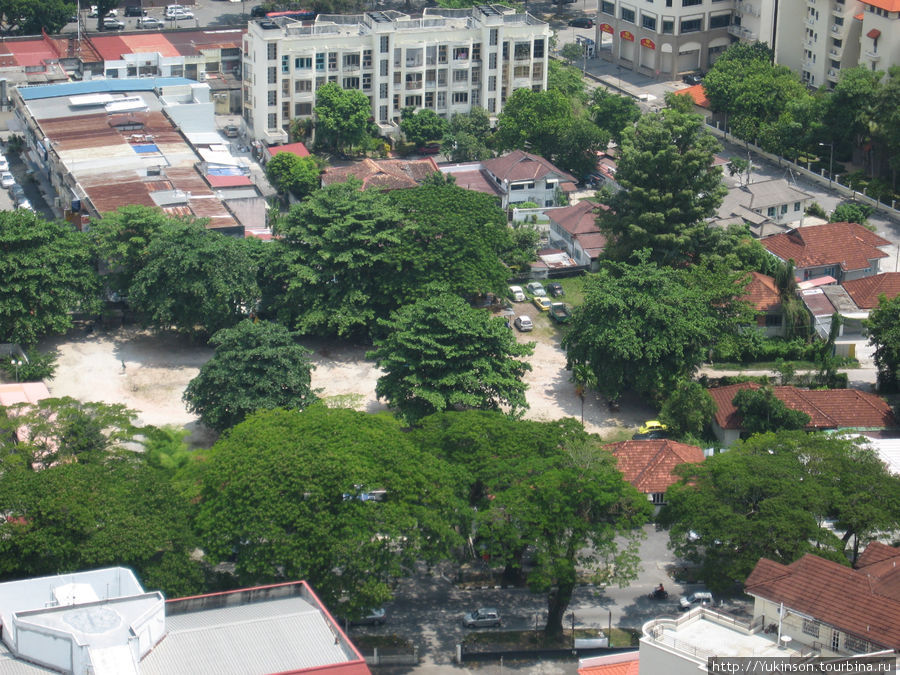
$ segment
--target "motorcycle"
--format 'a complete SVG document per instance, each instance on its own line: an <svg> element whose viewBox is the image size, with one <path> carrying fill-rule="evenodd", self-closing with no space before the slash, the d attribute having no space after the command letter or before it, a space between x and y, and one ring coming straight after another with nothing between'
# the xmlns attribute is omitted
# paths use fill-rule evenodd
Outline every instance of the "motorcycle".
<svg viewBox="0 0 900 675"><path fill-rule="evenodd" d="M661 590L657 588L652 592L648 596L649 599L654 600L665 600L669 598L669 594L666 590Z"/></svg>

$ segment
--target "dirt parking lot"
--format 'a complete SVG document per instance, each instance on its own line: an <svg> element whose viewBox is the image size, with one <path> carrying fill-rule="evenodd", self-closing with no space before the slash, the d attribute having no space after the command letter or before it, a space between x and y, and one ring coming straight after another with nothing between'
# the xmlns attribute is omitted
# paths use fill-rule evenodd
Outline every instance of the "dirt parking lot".
<svg viewBox="0 0 900 675"><path fill-rule="evenodd" d="M53 396L70 396L77 399L121 403L138 412L138 422L144 424L185 426L195 432L194 443L205 443L210 437L180 400L186 386L212 354L212 349L194 344L182 337L126 327L115 331L79 333L44 342L41 350L56 349L59 354L57 373L47 384ZM565 355L559 346L556 332L544 316L535 316L536 330L529 334L517 334L520 340L537 342L535 352L530 361L533 369L525 378L529 386L527 397L530 408L525 417L538 420L551 420L566 416L581 418L582 403L565 367ZM358 409L372 412L386 409L385 404L375 398L375 385L380 372L372 362L365 360L365 347L311 340L306 344L313 352L312 384L325 396L341 398ZM622 436L625 427L635 427L654 413L640 402L624 401L620 411L612 415L598 397L588 393L583 404L584 424L588 430L606 436Z"/></svg>

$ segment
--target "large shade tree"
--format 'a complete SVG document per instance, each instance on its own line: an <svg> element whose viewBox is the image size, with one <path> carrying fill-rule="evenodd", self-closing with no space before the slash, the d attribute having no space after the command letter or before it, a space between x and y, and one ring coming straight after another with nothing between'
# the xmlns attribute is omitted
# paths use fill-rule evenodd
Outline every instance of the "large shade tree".
<svg viewBox="0 0 900 675"><path fill-rule="evenodd" d="M330 82L316 89L315 115L316 147L342 153L362 144L368 135L371 106L368 98L362 91L355 89L343 89L336 83Z"/></svg>
<svg viewBox="0 0 900 675"><path fill-rule="evenodd" d="M317 399L311 387L311 371L313 367L309 359L311 352L296 342L297 336L280 324L246 319L232 328L221 329L211 337L210 343L215 346L215 356L202 366L199 373L188 385L183 396L189 410L199 415L204 424L219 431L232 427L257 410L278 408L303 409Z"/></svg>
<svg viewBox="0 0 900 675"><path fill-rule="evenodd" d="M3 342L15 342L25 345L34 345L43 335L66 332L72 325L72 313L79 310L91 313L99 310L99 281L92 264L92 257L88 237L65 224L47 222L27 210L0 211L0 328Z"/></svg>
<svg viewBox="0 0 900 675"><path fill-rule="evenodd" d="M259 411L237 426L214 446L207 461L197 525L211 559L233 562L239 583L248 584L297 579L309 580L327 606L334 608L346 599L342 612L351 617L382 604L391 597L392 582L418 560L433 560L444 556L462 540L454 526L467 516L449 486L454 483L451 467L413 446L393 417L315 406L303 411Z"/></svg>
<svg viewBox="0 0 900 675"><path fill-rule="evenodd" d="M533 353L533 345L519 343L502 318L492 317L484 310L473 308L459 297L449 292L427 292L423 298L394 312L389 319L380 321L382 337L376 340L375 349L368 354L385 373L377 382L376 394L383 398L409 422L413 423L430 414L446 410L477 409L507 410L515 415L527 408L525 393L527 386L521 379L532 367L520 359Z"/></svg>
<svg viewBox="0 0 900 675"><path fill-rule="evenodd" d="M866 325L869 335L869 343L875 347L874 359L877 370L877 378L879 390L887 392L894 392L900 389L900 295L889 300L882 295L876 308L870 312Z"/></svg>
<svg viewBox="0 0 900 675"><path fill-rule="evenodd" d="M635 577L639 562L636 551L639 534L652 509L648 501L623 479L611 454L599 448L574 419L546 422L518 421L498 413L472 411L440 414L426 418L412 436L423 447L461 470L456 473L457 489L475 514L473 541L479 555L485 555L512 580L524 580L533 592L547 595L548 618L544 631L551 636L562 635L562 621L577 580L577 569L604 583L626 584ZM526 565L526 550L533 554Z"/></svg>

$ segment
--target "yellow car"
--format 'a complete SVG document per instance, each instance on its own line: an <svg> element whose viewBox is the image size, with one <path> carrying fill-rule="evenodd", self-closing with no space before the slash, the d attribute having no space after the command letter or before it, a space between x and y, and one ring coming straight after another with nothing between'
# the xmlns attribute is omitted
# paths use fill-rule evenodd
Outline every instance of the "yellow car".
<svg viewBox="0 0 900 675"><path fill-rule="evenodd" d="M540 311L545 312L549 311L551 303L550 298L539 296L533 297L533 303Z"/></svg>
<svg viewBox="0 0 900 675"><path fill-rule="evenodd" d="M640 438L649 439L667 438L668 427L664 424L657 420L651 420L646 422L639 428L637 433L633 436L636 439Z"/></svg>

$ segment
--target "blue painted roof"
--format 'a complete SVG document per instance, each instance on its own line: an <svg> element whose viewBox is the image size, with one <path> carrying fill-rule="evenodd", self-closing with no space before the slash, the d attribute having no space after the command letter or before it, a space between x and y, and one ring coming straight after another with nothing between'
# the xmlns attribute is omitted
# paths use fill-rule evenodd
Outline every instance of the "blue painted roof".
<svg viewBox="0 0 900 675"><path fill-rule="evenodd" d="M46 98L102 93L149 91L165 86L197 84L197 81L179 77L162 77L158 78L135 78L95 80L26 87L19 87L18 91L24 101Z"/></svg>

